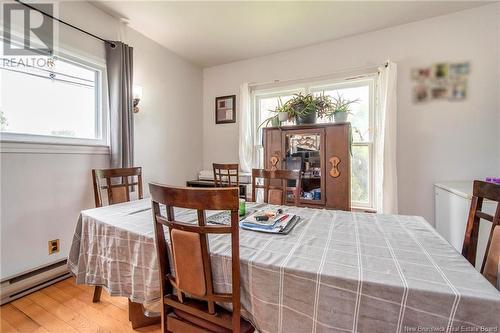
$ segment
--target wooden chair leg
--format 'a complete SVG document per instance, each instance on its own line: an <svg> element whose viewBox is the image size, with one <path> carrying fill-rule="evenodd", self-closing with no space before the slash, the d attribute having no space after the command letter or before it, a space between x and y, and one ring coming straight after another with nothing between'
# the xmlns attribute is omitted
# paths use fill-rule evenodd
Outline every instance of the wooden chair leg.
<svg viewBox="0 0 500 333"><path fill-rule="evenodd" d="M145 310L142 304L130 301L128 301L129 311L129 319L131 322L133 329L141 328L147 326L158 324L160 323L162 318L160 315L152 314L152 316L146 315Z"/></svg>
<svg viewBox="0 0 500 333"><path fill-rule="evenodd" d="M93 303L96 303L100 301L101 291L102 293L102 287L100 286L95 286L94 290L93 299Z"/></svg>

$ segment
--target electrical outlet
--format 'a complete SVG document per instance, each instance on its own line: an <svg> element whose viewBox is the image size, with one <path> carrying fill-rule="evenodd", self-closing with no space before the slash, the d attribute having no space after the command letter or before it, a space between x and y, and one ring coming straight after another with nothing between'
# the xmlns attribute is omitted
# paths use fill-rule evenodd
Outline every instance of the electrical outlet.
<svg viewBox="0 0 500 333"><path fill-rule="evenodd" d="M59 247L59 239L54 239L56 240L49 240L48 243L48 251L49 255L59 252L60 248Z"/></svg>

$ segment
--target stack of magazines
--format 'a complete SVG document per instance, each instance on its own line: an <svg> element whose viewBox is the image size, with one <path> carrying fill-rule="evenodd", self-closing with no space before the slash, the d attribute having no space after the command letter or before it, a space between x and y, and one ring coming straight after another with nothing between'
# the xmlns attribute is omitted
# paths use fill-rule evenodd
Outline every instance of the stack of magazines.
<svg viewBox="0 0 500 333"><path fill-rule="evenodd" d="M282 234L286 234L290 232L290 231L300 219L300 217L296 215L284 212L276 213L261 211L257 211L240 221L240 225L242 229L263 232L267 233ZM257 217L261 217L266 216L268 217L267 221Z"/></svg>

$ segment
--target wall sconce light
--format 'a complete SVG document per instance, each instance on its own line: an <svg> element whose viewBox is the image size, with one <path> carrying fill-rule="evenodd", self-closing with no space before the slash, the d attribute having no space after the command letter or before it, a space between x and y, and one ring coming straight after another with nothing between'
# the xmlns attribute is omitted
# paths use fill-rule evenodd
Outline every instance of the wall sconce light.
<svg viewBox="0 0 500 333"><path fill-rule="evenodd" d="M138 105L142 97L142 87L137 85L134 85L133 88L133 111L134 113L138 113L139 111Z"/></svg>

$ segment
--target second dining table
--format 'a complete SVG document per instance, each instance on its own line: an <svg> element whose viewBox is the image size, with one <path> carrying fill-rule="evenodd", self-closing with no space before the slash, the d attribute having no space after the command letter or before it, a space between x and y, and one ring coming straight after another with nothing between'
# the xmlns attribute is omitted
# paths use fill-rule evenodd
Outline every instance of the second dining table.
<svg viewBox="0 0 500 333"><path fill-rule="evenodd" d="M240 230L241 300L245 315L260 332L278 333L287 332L415 332L427 331L452 332L497 332L500 326L500 293L443 238L422 217L351 212L290 206L284 206L287 212L298 215L302 218L288 235L276 235ZM77 224L67 266L75 276L77 284L102 285L112 296L124 296L137 303L159 301L160 293L150 198L82 211ZM231 292L231 262L230 239L228 235L211 235L209 240L214 286L217 292ZM176 220L196 224L196 210L175 209ZM247 210L261 209L276 210L278 206L263 204L247 203Z"/></svg>

